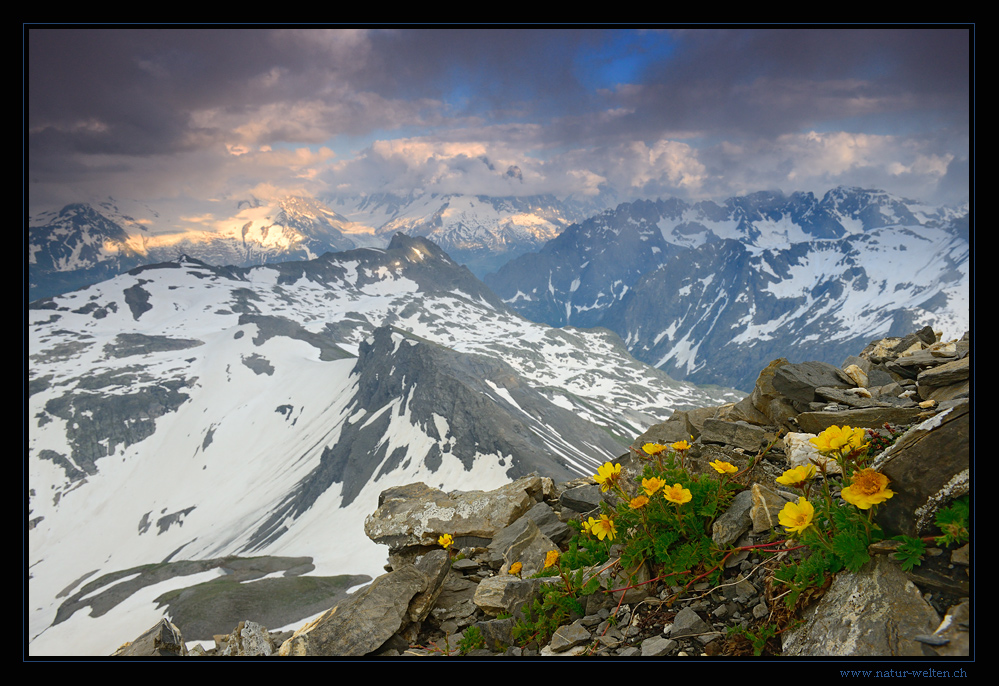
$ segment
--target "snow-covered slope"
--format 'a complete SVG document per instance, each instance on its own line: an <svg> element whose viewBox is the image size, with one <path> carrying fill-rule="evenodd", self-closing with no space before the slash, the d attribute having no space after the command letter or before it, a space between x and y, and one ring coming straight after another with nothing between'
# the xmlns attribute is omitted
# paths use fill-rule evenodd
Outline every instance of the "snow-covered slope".
<svg viewBox="0 0 999 686"><path fill-rule="evenodd" d="M838 188L819 199L809 194L758 193L717 204L706 202L690 205L676 199L629 203L573 226L536 253L524 255L485 279L492 289L526 317L554 325L605 326L619 334L635 357L661 368L673 376L701 383L719 383L749 390L761 368L778 356L840 363L847 354L874 338L900 334L927 324L957 338L970 326L969 233L967 208L932 208L878 191Z"/></svg>
<svg viewBox="0 0 999 686"><path fill-rule="evenodd" d="M374 510L380 491L417 480L444 489L491 489L533 469L557 478L592 473L599 463L624 451L613 435L626 442L676 409L738 400L738 394L681 384L628 356L620 340L608 331L557 330L521 319L431 242L398 235L386 249L356 249L308 261L248 268L217 268L189 259L142 268L65 296L34 302L29 313L29 651L33 654L107 654L148 627L167 610L152 601L166 590L218 577L219 568L133 591L109 605L101 590L122 589L142 571L182 560L208 560L230 555L311 557L315 576L380 573L386 551L363 537L363 518Z"/></svg>

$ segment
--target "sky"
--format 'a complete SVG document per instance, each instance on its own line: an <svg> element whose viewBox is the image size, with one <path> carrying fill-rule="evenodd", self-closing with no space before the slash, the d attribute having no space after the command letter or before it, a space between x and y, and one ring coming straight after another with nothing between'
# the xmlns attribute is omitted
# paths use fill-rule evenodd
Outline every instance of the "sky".
<svg viewBox="0 0 999 686"><path fill-rule="evenodd" d="M719 199L760 190L824 192L839 185L875 188L936 204L968 202L970 181L972 36L968 27L836 28L666 28L268 28L53 28L25 27L27 196L29 214L108 196L183 215L248 198L426 192L631 199L674 196L690 200Z"/></svg>

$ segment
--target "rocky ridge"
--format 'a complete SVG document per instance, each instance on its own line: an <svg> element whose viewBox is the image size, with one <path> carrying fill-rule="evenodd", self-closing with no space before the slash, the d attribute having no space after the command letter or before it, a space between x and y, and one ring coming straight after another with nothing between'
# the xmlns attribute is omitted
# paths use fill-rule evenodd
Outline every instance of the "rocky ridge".
<svg viewBox="0 0 999 686"><path fill-rule="evenodd" d="M824 363L774 361L762 371L752 392L738 403L679 412L637 437L621 463L627 476L641 471L640 445L694 438L686 463L692 474L714 474L708 463L719 458L740 467L743 490L716 522L712 535L718 545L744 548L729 558L721 585L696 584L675 598L681 588L648 577L648 570L623 571L613 563L586 572L600 577L600 591L583 598L586 612L558 629L547 644L516 645L512 629L545 579L528 578L543 566L546 552L564 546L572 533L566 521L592 516L605 495L590 477L559 484L535 473L490 492L443 492L420 483L386 489L365 525L366 535L389 548L388 572L292 633L272 633L252 621L240 621L231 634L216 636L214 648L186 647L180 629L165 619L114 655L279 655L340 656L467 655L485 658L589 654L625 657L779 654L784 656L897 657L967 657L970 651L970 544L952 551L930 548L921 565L903 573L887 540L871 548L872 559L858 574L843 572L794 608L794 623L771 574L787 551L770 558L745 548L771 540L779 509L795 496L774 481L785 469L819 457L807 439L830 426L845 425L902 433L900 438L875 459L875 467L887 476L896 495L877 509L876 520L887 535L934 536L934 513L971 489L970 335L946 343L927 328L911 335L874 341L838 368ZM453 561L437 542L442 534L450 534L461 554ZM518 561L524 567L518 576L509 572ZM768 638L767 627L779 627L780 634Z"/></svg>

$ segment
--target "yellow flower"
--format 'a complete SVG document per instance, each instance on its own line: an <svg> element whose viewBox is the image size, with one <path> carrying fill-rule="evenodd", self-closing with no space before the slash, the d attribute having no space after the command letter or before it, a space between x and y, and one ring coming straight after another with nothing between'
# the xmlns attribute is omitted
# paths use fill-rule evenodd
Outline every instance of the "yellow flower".
<svg viewBox="0 0 999 686"><path fill-rule="evenodd" d="M581 528L581 532L589 535L592 531L592 527L595 522L594 518L589 516L588 521L582 522Z"/></svg>
<svg viewBox="0 0 999 686"><path fill-rule="evenodd" d="M512 575L516 575L520 573L522 569L522 564L519 560L510 566L508 573Z"/></svg>
<svg viewBox="0 0 999 686"><path fill-rule="evenodd" d="M788 533L795 532L801 532L811 525L814 515L814 508L810 502L803 497L799 497L797 504L789 502L783 508L778 515L778 519L781 525L783 525Z"/></svg>
<svg viewBox="0 0 999 686"><path fill-rule="evenodd" d="M662 444L656 443L648 443L643 446L643 451L650 455L654 455L659 453L667 449L667 446Z"/></svg>
<svg viewBox="0 0 999 686"><path fill-rule="evenodd" d="M674 450L679 451L683 451L687 450L692 446L685 439L680 441L674 442L671 446Z"/></svg>
<svg viewBox="0 0 999 686"><path fill-rule="evenodd" d="M851 485L842 489L841 496L849 503L861 509L868 509L875 505L879 504L894 496L894 492L887 488L889 481L886 476L870 468L866 468L853 474L851 478Z"/></svg>
<svg viewBox="0 0 999 686"><path fill-rule="evenodd" d="M453 544L453 537L449 534L444 534L439 537L438 542L441 546L447 549Z"/></svg>
<svg viewBox="0 0 999 686"><path fill-rule="evenodd" d="M664 496L667 500L681 505L687 503L693 498L690 490L682 487L681 483L677 483L672 486L664 486Z"/></svg>
<svg viewBox="0 0 999 686"><path fill-rule="evenodd" d="M642 480L642 488L648 496L652 496L666 485L664 481L656 477Z"/></svg>
<svg viewBox="0 0 999 686"><path fill-rule="evenodd" d="M618 464L611 465L610 461L598 468L598 474L593 477L599 485L602 492L608 491L611 486L619 477L622 465Z"/></svg>
<svg viewBox="0 0 999 686"><path fill-rule="evenodd" d="M607 515L601 514L600 519L594 522L591 528L592 533L596 534L601 541L606 537L610 540L613 540L617 534L616 527L612 519L610 519Z"/></svg>
<svg viewBox="0 0 999 686"><path fill-rule="evenodd" d="M727 474L738 472L738 468L730 463L722 461L720 459L709 463L718 473Z"/></svg>
<svg viewBox="0 0 999 686"><path fill-rule="evenodd" d="M639 509L644 506L649 502L649 498L645 496L638 496L630 501L629 506L633 509Z"/></svg>
<svg viewBox="0 0 999 686"><path fill-rule="evenodd" d="M554 565L558 562L559 556L560 554L558 550L551 550L547 552L544 567L546 569Z"/></svg>
<svg viewBox="0 0 999 686"><path fill-rule="evenodd" d="M785 471L781 476L776 478L777 483L793 487L799 486L815 476L816 470L815 466L811 464L800 465Z"/></svg>
<svg viewBox="0 0 999 686"><path fill-rule="evenodd" d="M810 443L821 453L826 454L835 452L842 454L845 448L852 450L860 450L868 445L864 442L865 433L863 428L857 428L831 426L814 438L810 439Z"/></svg>

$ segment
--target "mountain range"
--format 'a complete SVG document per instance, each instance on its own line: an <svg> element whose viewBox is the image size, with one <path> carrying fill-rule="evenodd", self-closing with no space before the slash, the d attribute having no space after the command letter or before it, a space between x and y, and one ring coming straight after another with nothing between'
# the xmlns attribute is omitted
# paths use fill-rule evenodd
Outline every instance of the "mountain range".
<svg viewBox="0 0 999 686"><path fill-rule="evenodd" d="M636 201L585 218L541 201L413 196L245 201L203 234L163 232L155 212L124 210L112 199L33 216L29 234L28 473L29 649L32 654L109 654L113 637L137 635L163 615L164 593L184 594L227 573L209 560L282 560L315 581L380 574L385 552L364 537L362 523L385 488L419 480L443 489L485 489L533 471L558 479L587 474L673 410L738 401L773 358L839 362L871 340L929 324L955 338L970 327L970 216L967 208L934 208L869 189L837 188L821 196L765 192L714 202ZM475 256L504 245L515 257L482 281L434 241L389 230L429 234Z"/></svg>
<svg viewBox="0 0 999 686"><path fill-rule="evenodd" d="M162 616L168 595L187 597L201 584L220 582L235 560L292 560L310 572L296 579L378 576L386 553L364 536L363 522L387 487L420 481L441 489L490 489L533 470L560 480L591 473L648 427L679 409L733 402L741 395L727 388L695 388L633 359L611 331L548 327L518 316L435 244L398 233L385 248L357 248L306 260L251 267L218 267L184 256L167 263L143 266L80 290L31 303L29 313L28 484L29 651L33 655L111 653L118 637L138 634ZM238 591L260 581L228 582Z"/></svg>
<svg viewBox="0 0 999 686"><path fill-rule="evenodd" d="M603 326L619 334L633 355L679 379L751 389L759 371L777 356L839 364L852 351L876 338L899 335L928 324L954 339L970 328L970 240L968 208L931 207L879 191L837 187L820 198L810 193L759 192L718 203L708 201L691 204L677 199L626 203L570 227L538 251L520 256L483 279L505 302L529 318L555 326Z"/></svg>
<svg viewBox="0 0 999 686"><path fill-rule="evenodd" d="M592 204L558 199L551 195L501 198L414 192L407 196L376 194L361 196L332 196L322 199L291 196L268 202L255 197L220 205L221 212L186 219L186 224L205 228L180 231L171 228L175 223L144 204L123 209L123 203L112 198L68 205L56 211L41 212L29 218L28 253L29 301L69 292L144 264L156 264L185 255L214 265L247 266L316 258L324 253L368 246L385 248L396 232L428 238L480 277L516 256L538 249L574 222L583 220L592 209Z"/></svg>

